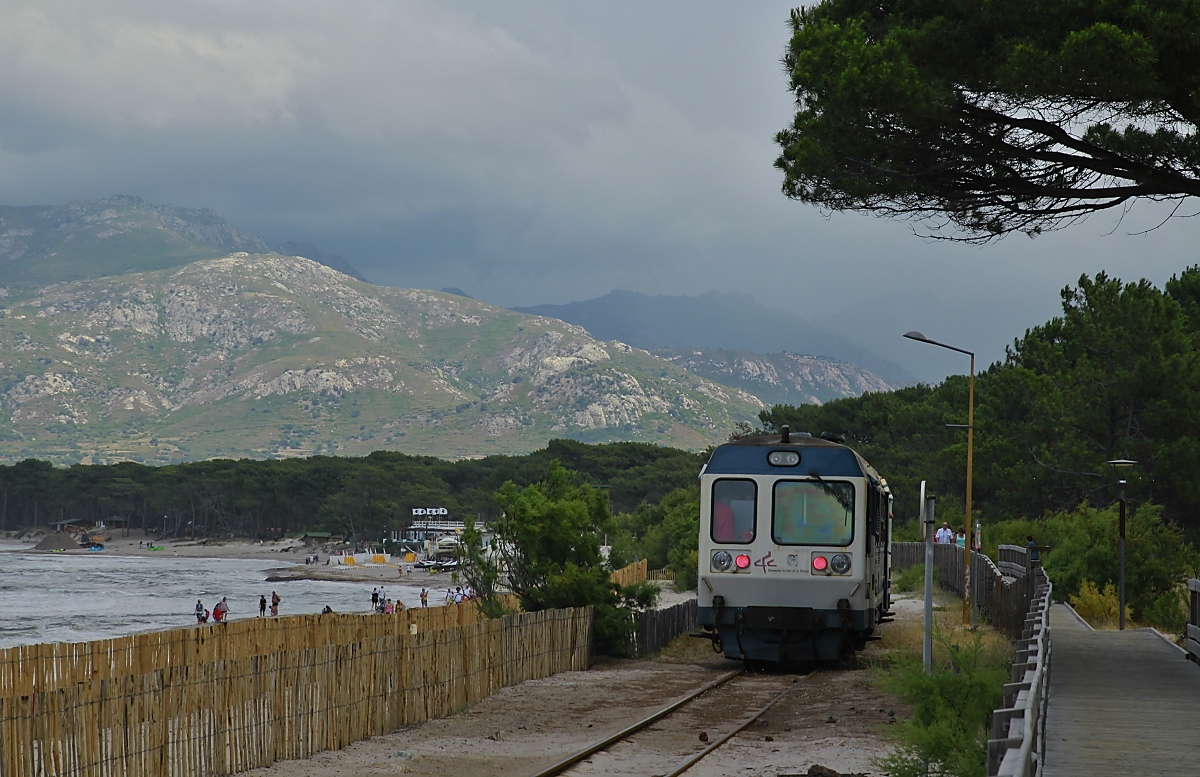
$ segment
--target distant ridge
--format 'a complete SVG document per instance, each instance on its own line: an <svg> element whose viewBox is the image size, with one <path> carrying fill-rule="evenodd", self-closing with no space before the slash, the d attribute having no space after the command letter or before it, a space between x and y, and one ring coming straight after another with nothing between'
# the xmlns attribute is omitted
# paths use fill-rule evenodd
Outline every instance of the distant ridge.
<svg viewBox="0 0 1200 777"><path fill-rule="evenodd" d="M598 342L578 327L557 320L520 314L458 295L367 284L303 257L238 253L155 271L51 284L40 288L11 287L0 295L0 461L39 458L61 464L131 460L164 463L205 459L313 455L365 455L381 449L448 457L529 452L558 437L589 441L638 441L699 450L722 441L741 423L753 421L766 405L751 393L694 375L682 367L625 344Z"/></svg>
<svg viewBox="0 0 1200 777"><path fill-rule="evenodd" d="M356 267L339 255L320 251L315 245L305 242L288 241L288 242L275 247L274 251L279 254L291 256L299 256L310 259L358 280L368 282Z"/></svg>
<svg viewBox="0 0 1200 777"><path fill-rule="evenodd" d="M623 290L616 290L596 299L557 305L542 305L512 308L516 311L555 318L581 326L600 340L616 340L647 350L701 348L773 354L786 353L821 356L848 363L875 374L894 386L916 383L914 376L897 364L882 358L842 338L814 327L792 312L763 307L748 294L710 292L697 296L654 296Z"/></svg>
<svg viewBox="0 0 1200 777"><path fill-rule="evenodd" d="M741 389L757 397L768 405L784 405L821 404L835 399L858 396L869 392L885 392L898 388L878 376L851 364L824 357L787 353L764 355L751 352L693 348L689 349L658 349L651 353L682 367L693 374L725 385Z"/></svg>
<svg viewBox="0 0 1200 777"><path fill-rule="evenodd" d="M120 195L94 200L77 201L63 205L0 206L0 286L31 286L179 267L201 259L214 258L237 252L264 254L273 251L262 238L233 226L210 209L193 209L153 204L137 196ZM302 244L306 257L361 280L361 273L337 255L323 256L310 244Z"/></svg>

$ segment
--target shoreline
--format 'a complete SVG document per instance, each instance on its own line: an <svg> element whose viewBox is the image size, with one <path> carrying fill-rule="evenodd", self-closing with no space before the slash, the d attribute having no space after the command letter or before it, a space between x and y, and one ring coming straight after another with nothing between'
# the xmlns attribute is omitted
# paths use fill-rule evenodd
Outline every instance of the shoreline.
<svg viewBox="0 0 1200 777"><path fill-rule="evenodd" d="M306 580L329 582L365 583L428 589L432 605L435 592L443 592L464 584L449 573L436 573L415 569L411 573L399 574L400 565L395 562L383 565L327 566L324 562L328 555L297 540L287 539L276 541L182 539L162 540L164 550L154 552L138 546L139 542L146 543L152 539L140 531L130 531L126 537L118 530L106 543L103 551L91 552L82 547L61 551L34 550L35 541L25 541L0 537L0 553L8 552L62 556L171 558L183 559L200 558L271 561L280 564L265 571L264 582L273 583ZM696 596L695 592L676 593L669 584L660 584L661 593L657 607L661 609ZM320 554L322 561L315 565L304 565L304 557L315 552Z"/></svg>
<svg viewBox="0 0 1200 777"><path fill-rule="evenodd" d="M369 582L432 588L457 585L447 573L432 574L415 568L412 575L398 573L398 564L350 566L327 566L324 562L329 555L298 540L288 539L276 541L189 539L152 540L161 543L162 550L148 550L151 537L140 531L130 531L127 536L118 529L105 544L103 551L93 552L83 547L59 551L35 550L36 541L26 541L9 538L0 539L0 553L6 552L61 556L171 558L183 559L198 558L271 561L280 565L265 571L265 582L283 582L295 580L310 580L332 582ZM304 557L318 552L322 561L315 565L304 565Z"/></svg>

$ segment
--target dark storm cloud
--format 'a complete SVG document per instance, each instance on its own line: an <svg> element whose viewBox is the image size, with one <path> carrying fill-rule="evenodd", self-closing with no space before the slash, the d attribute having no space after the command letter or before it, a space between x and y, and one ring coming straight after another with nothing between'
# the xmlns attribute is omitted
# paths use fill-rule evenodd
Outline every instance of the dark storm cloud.
<svg viewBox="0 0 1200 777"><path fill-rule="evenodd" d="M982 364L1002 356L1004 344L1057 311L1058 288L1100 268L1130 279L1144 275L1159 283L1194 260L1195 225L1178 221L1139 239L1126 234L1152 222L1153 209L1118 227L1109 217L1033 241L1018 236L982 249L913 238L911 226L861 216L821 214L781 198L772 137L789 119L791 104L779 66L790 3L342 3L260 0L253 3L7 2L0 37L0 200L8 204L55 203L122 192L191 207L208 207L272 241L304 240L347 257L377 283L435 288L455 286L492 303L519 305L590 298L618 287L666 295L738 290L845 330L876 351L928 378L966 368L952 356L898 338L909 328L979 351Z"/></svg>

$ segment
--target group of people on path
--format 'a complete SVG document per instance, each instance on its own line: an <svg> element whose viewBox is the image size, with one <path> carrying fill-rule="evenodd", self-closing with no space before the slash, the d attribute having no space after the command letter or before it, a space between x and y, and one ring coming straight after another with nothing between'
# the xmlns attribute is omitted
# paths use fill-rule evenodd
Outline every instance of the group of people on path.
<svg viewBox="0 0 1200 777"><path fill-rule="evenodd" d="M964 529L958 529L957 532L951 528L948 522L943 522L942 526L935 532L934 538L934 542L938 544L955 544L959 547L966 548L966 534Z"/></svg>
<svg viewBox="0 0 1200 777"><path fill-rule="evenodd" d="M477 598L469 585L465 588L460 586L453 590L447 589L446 594L446 602L457 604L473 600Z"/></svg>
<svg viewBox="0 0 1200 777"><path fill-rule="evenodd" d="M210 619L216 623L227 622L230 611L226 596L222 598L211 612L205 607L201 599L197 600L194 611L198 624L208 623ZM269 607L271 616L278 616L281 599L277 592L272 591ZM266 617L268 608L268 601L266 595L261 595L259 602L259 617Z"/></svg>
<svg viewBox="0 0 1200 777"><path fill-rule="evenodd" d="M393 600L386 598L386 591L384 587L373 588L371 596L371 610L378 613L387 614L391 614L403 611L407 606L399 599ZM428 593L427 589L423 587L420 592L419 596L421 607L428 607Z"/></svg>
<svg viewBox="0 0 1200 777"><path fill-rule="evenodd" d="M402 612L406 607L403 602L398 599L394 601L386 597L386 593L383 587L373 589L371 597L372 607L372 611L382 614L391 614Z"/></svg>
<svg viewBox="0 0 1200 777"><path fill-rule="evenodd" d="M222 597L221 601L214 607L211 613L211 618L214 622L219 623L227 621L229 612L229 608L226 597ZM207 623L210 619L210 611L204 607L202 600L198 599L194 611L198 623Z"/></svg>
<svg viewBox="0 0 1200 777"><path fill-rule="evenodd" d="M277 592L273 591L271 596L270 605L270 616L277 617L279 613L279 606L281 599ZM265 595L261 595L259 603L259 617L265 617L267 613L268 605L267 599Z"/></svg>

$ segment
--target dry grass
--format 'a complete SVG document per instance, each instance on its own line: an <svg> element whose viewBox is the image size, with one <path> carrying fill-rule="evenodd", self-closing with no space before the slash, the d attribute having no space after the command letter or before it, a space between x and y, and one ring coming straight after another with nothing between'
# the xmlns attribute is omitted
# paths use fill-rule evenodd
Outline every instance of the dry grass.
<svg viewBox="0 0 1200 777"><path fill-rule="evenodd" d="M714 651L710 640L691 637L686 632L672 641L655 655L642 659L668 663L678 663L697 664L707 666L714 665L722 668L727 664L730 669L739 667L740 663L725 659L722 654Z"/></svg>
<svg viewBox="0 0 1200 777"><path fill-rule="evenodd" d="M921 659L924 639L923 597L899 597L892 609L897 612L895 621L882 626L879 631L880 640L872 643L860 658L868 665L885 668L904 661ZM1003 635L984 624L973 630L962 623L961 600L941 589L934 589L934 662L948 662L946 644L963 644L974 639L976 633L981 634L985 653L997 656L1011 656L1013 649L1011 644Z"/></svg>

